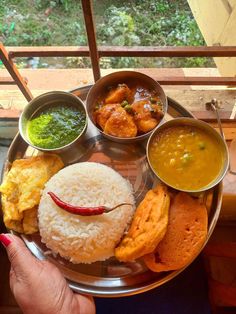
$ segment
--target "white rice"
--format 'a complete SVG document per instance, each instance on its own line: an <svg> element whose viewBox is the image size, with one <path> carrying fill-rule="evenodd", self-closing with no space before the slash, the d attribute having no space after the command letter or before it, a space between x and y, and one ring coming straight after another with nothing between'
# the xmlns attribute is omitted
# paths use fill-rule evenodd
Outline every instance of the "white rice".
<svg viewBox="0 0 236 314"><path fill-rule="evenodd" d="M118 173L112 169L104 165L92 162L82 162L66 167L53 176L47 183L43 192L39 207L39 227L42 240L48 248L74 263L91 263L97 261L102 261L114 255L114 248L119 242L132 218L136 206L122 206L109 213L96 216L80 216L69 213L60 208L55 204L47 193L49 191L53 192L64 201L77 206L94 206L103 205L111 207L123 202L134 203L134 199L131 184Z"/></svg>

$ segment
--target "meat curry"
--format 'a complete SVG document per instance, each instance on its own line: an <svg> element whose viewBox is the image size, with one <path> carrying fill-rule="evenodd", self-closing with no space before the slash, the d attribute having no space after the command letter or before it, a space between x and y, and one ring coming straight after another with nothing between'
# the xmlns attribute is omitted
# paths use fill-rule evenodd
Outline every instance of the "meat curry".
<svg viewBox="0 0 236 314"><path fill-rule="evenodd" d="M125 138L135 137L139 135L144 134L154 129L159 123L163 116L163 108L161 100L156 91L149 90L147 87L138 85L131 82L128 84L119 84L110 88L98 98L94 110L94 119L96 124L107 134L118 137Z"/></svg>

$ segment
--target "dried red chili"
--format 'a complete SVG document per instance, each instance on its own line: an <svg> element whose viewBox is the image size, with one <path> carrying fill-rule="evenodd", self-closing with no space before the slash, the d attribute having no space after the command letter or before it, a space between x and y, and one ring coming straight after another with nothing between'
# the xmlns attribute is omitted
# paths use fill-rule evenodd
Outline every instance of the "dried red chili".
<svg viewBox="0 0 236 314"><path fill-rule="evenodd" d="M105 213L103 212L107 212L107 207L103 206L93 207L86 207L74 206L63 201L57 196L52 192L48 192L48 193L56 205L70 213L78 215L85 216L99 215Z"/></svg>

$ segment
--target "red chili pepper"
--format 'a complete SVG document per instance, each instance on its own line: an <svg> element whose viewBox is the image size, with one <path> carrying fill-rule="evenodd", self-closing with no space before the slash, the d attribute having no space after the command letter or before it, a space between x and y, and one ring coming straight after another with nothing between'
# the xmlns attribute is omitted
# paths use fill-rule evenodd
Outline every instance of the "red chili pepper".
<svg viewBox="0 0 236 314"><path fill-rule="evenodd" d="M105 206L91 207L86 207L74 206L64 202L52 192L48 192L47 194L49 194L52 199L55 203L56 205L70 213L83 216L87 216L98 215L102 214L106 211L106 207Z"/></svg>

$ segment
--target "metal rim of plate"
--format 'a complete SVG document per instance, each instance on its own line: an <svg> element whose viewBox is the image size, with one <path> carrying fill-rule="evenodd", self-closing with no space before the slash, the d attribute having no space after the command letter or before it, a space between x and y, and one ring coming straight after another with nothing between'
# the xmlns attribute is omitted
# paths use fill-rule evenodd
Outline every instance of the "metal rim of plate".
<svg viewBox="0 0 236 314"><path fill-rule="evenodd" d="M38 240L26 235L20 235L29 249L37 258L42 260L47 258L58 267L59 267L66 278L72 290L76 292L87 294L99 297L117 297L128 296L148 291L166 283L182 272L200 253L200 252L194 257L190 263L180 270L163 273L161 277L159 273L154 273L147 269L140 273L131 269L140 266L140 264L130 263L131 273L126 276L120 276L118 275L105 278L94 276L90 274L76 273L65 264L62 262L57 262L57 258L51 258L47 255L45 249L41 249L37 244L40 240L40 235ZM207 238L201 251L208 241L213 231L219 216L221 207L223 188L222 182L220 182L212 191L211 195L209 221ZM28 146L17 133L8 151L7 159L2 171L2 179L5 172L7 171L9 164L18 158L22 158ZM191 113L178 103L172 99L168 97L168 114L173 118L178 116L191 117L195 118ZM71 92L75 94L84 101L89 90L92 85L88 85L83 87L72 90ZM110 141L97 134L94 140L108 143L108 149L112 144ZM102 262L105 266L106 268L106 261ZM151 168L147 170L151 172Z"/></svg>

